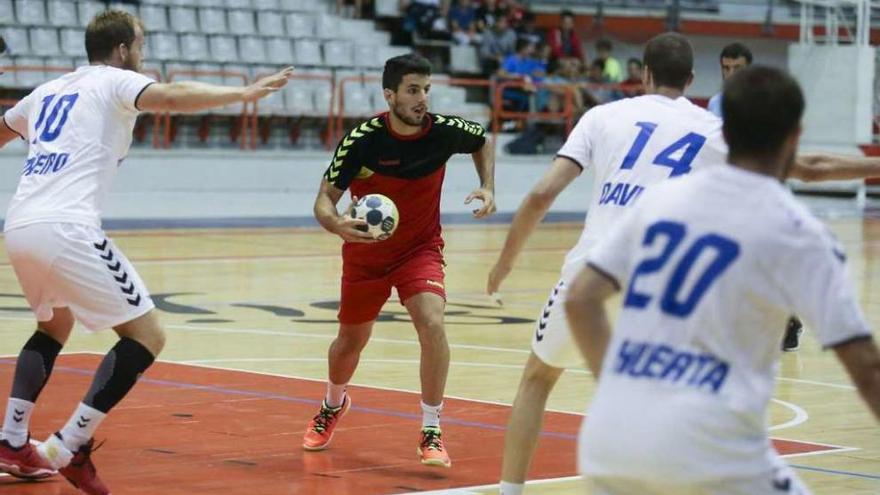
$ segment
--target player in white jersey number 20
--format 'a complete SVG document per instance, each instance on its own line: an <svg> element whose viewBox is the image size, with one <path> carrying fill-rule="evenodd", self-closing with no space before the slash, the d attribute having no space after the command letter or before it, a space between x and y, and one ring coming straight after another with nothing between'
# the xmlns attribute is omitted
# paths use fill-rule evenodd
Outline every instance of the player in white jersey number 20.
<svg viewBox="0 0 880 495"><path fill-rule="evenodd" d="M857 302L841 248L827 228L782 185L794 161L805 102L795 79L780 70L756 66L741 71L727 81L722 100L724 116L723 132L729 147L729 164L721 164L654 187L606 235L589 253L587 263L571 283L565 307L574 337L598 383L579 441L579 469L594 484L594 495L639 494L803 495L810 492L775 452L767 435L766 416L780 356L779 342L789 315L796 312L809 324L824 347L834 350L875 415L880 419L880 355ZM612 334L605 311L604 301L620 290L623 305Z"/></svg>
<svg viewBox="0 0 880 495"><path fill-rule="evenodd" d="M667 33L651 39L645 47L643 82L648 94L595 107L582 117L545 175L532 189L515 215L503 249L489 276L487 292L494 294L511 270L527 239L550 207L555 197L587 168L594 168L595 179L584 230L577 244L567 255L560 280L543 309L532 342L532 350L523 373L506 432L501 484L501 494L518 495L522 491L529 464L537 442L547 397L565 368L583 364L571 338L562 308L571 278L580 270L590 250L641 196L666 180L726 162L727 146L721 133L722 120L689 102L682 94L692 80L693 54L690 43L679 34ZM827 157L816 156L795 165L791 175L808 180L838 179L880 174L880 163L838 163Z"/></svg>
<svg viewBox="0 0 880 495"><path fill-rule="evenodd" d="M25 478L42 478L58 471L83 492L94 495L110 493L95 473L90 457L93 433L109 411L122 399L163 348L165 338L146 287L123 253L101 229L101 205L129 148L138 112L195 111L234 103L255 101L285 86L292 72L292 67L244 87L229 87L190 82L160 84L140 74L145 29L138 18L124 12L111 10L96 15L85 32L85 42L90 64L40 86L3 115L0 125L0 147L19 136L28 141L29 151L17 190L9 206L4 228L6 249L27 300L37 319L37 330L25 344L18 358L0 441L0 470ZM56 357L68 338L76 319L90 330L113 328L120 338L96 370L93 383L67 424L37 448L30 444L28 426L37 398L51 373Z"/></svg>

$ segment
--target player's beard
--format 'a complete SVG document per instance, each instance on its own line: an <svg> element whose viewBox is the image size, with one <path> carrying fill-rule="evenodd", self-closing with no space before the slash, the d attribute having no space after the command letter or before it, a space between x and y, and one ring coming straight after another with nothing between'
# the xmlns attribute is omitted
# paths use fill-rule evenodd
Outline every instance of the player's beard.
<svg viewBox="0 0 880 495"><path fill-rule="evenodd" d="M396 104L391 109L395 116L409 126L418 127L422 125L424 117L409 116L405 114L405 106L401 104Z"/></svg>

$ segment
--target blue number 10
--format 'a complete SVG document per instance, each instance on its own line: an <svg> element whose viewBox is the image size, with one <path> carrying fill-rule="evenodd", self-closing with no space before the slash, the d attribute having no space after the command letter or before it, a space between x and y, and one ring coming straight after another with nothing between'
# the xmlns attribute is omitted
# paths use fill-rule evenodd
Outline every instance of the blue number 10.
<svg viewBox="0 0 880 495"><path fill-rule="evenodd" d="M738 243L728 238L715 234L706 234L698 238L692 243L674 269L660 300L660 308L663 313L683 318L689 316L713 282L725 271L738 256L740 249ZM624 307L645 308L651 302L651 295L639 292L636 287L637 280L641 276L657 272L665 265L682 242L686 234L686 227L681 223L666 221L659 221L649 227L642 242L642 246L651 246L659 241L665 243L661 252L658 256L644 260L637 266L631 278L624 301ZM714 257L695 282L689 294L682 297L681 292L682 286L700 255L708 249Z"/></svg>
<svg viewBox="0 0 880 495"><path fill-rule="evenodd" d="M653 161L653 164L669 167L672 169L669 177L687 174L691 170L690 166L707 139L704 136L690 132L657 154ZM657 123L643 122L637 122L636 126L641 129L621 165L620 169L632 169L657 127ZM672 158L679 151L683 152L679 158Z"/></svg>
<svg viewBox="0 0 880 495"><path fill-rule="evenodd" d="M47 117L47 112L56 94L47 95L43 100L40 112L35 128L39 140L45 142L51 142L58 138L68 118L69 113L78 99L78 93L74 93L59 97L52 108ZM41 125L44 126L40 132Z"/></svg>

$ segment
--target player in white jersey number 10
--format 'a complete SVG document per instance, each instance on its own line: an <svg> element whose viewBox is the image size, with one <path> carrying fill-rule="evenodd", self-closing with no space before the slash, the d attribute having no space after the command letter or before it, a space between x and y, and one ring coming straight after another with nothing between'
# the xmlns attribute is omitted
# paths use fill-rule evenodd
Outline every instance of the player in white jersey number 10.
<svg viewBox="0 0 880 495"><path fill-rule="evenodd" d="M804 105L803 95L795 79L778 69L756 66L741 70L727 81L722 97L723 133L729 146L729 164L720 164L653 188L592 248L585 265L570 283L565 308L574 338L599 384L579 441L579 467L599 495L708 493L726 495L806 495L809 491L774 451L767 434L765 420L779 362L779 342L790 313L801 315L826 349L833 349L874 414L880 419L880 354L856 300L842 249L828 229L782 185L794 163ZM622 291L622 308L612 334L605 310L605 300Z"/></svg>
<svg viewBox="0 0 880 495"><path fill-rule="evenodd" d="M194 111L243 102L253 102L284 87L292 73L292 67L243 87L226 87L193 82L158 83L140 74L145 30L140 20L125 12L110 10L98 14L86 28L85 43L90 64L40 86L4 114L0 123L0 147L19 136L28 142L29 153L4 223L6 249L27 300L37 318L37 330L24 345L18 359L0 439L0 469L21 478L43 478L60 471L75 487L90 495L104 495L110 492L97 475L90 458L93 433L110 410L123 398L163 348L165 338L146 287L127 258L101 229L101 205L129 148L138 112ZM29 441L29 421L37 399L51 373L56 358L71 333L75 319L91 330L113 328L120 338L99 366L91 387L65 426L36 448Z"/></svg>
<svg viewBox="0 0 880 495"><path fill-rule="evenodd" d="M565 368L583 365L568 330L563 307L571 278L580 270L590 250L641 196L667 179L724 163L727 155L727 146L721 133L721 119L689 102L683 95L693 76L693 49L682 35L667 33L653 38L645 45L643 83L647 94L594 107L582 117L544 176L527 195L512 221L503 249L488 278L487 293L496 294L531 234L549 209L557 195L579 176L584 168L594 168L595 178L584 230L577 244L567 255L559 281L543 309L532 340L532 351L525 366L506 432L501 484L501 494L516 495L522 492L529 464L537 442L547 398ZM880 163L839 163L835 158L817 156L795 164L790 175L806 180L828 180L880 175Z"/></svg>

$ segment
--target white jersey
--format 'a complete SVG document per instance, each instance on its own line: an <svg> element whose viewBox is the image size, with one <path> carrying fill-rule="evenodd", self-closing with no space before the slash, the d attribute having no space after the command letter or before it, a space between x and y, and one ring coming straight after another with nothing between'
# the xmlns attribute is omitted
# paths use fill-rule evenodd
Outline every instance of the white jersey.
<svg viewBox="0 0 880 495"><path fill-rule="evenodd" d="M676 177L708 165L726 162L727 148L721 132L722 120L682 97L674 99L659 95L647 95L618 101L593 108L582 117L557 155L569 158L584 168L593 167L595 174L592 197L585 223L585 228L577 244L568 254L562 271L563 277L574 274L582 268L590 247L611 228L623 212L635 202L646 189L670 177Z"/></svg>
<svg viewBox="0 0 880 495"><path fill-rule="evenodd" d="M11 201L5 221L5 231L35 223L52 222L82 224L100 228L101 205L130 146L133 128L139 111L135 105L138 96L153 80L136 72L105 66L86 66L40 86L3 115L5 124L29 142L29 152L16 193Z"/></svg>
<svg viewBox="0 0 880 495"><path fill-rule="evenodd" d="M722 164L655 187L592 249L587 263L617 281L623 294L623 304L607 351L598 388L587 415L581 445L581 470L589 476L617 476L636 473L673 482L697 482L755 475L767 469L773 453L767 435L766 415L774 384L786 321L793 313L805 320L825 348L871 335L857 302L845 266L845 256L831 233L776 179Z"/></svg>

